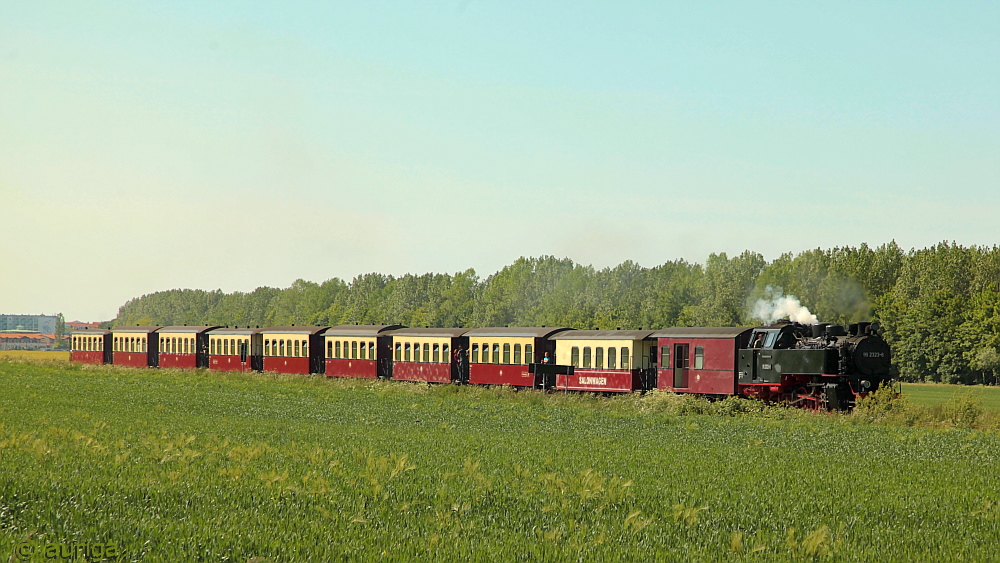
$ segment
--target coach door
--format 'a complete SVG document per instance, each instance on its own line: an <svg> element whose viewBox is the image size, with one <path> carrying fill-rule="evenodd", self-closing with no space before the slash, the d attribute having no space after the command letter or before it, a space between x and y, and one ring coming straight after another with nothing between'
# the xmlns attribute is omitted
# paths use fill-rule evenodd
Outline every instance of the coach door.
<svg viewBox="0 0 1000 563"><path fill-rule="evenodd" d="M689 344L674 344L674 388L688 388Z"/></svg>

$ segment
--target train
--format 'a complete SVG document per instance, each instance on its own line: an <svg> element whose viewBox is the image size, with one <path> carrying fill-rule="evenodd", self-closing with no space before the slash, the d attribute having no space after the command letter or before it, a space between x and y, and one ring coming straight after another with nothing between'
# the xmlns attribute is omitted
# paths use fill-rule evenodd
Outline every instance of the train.
<svg viewBox="0 0 1000 563"><path fill-rule="evenodd" d="M603 393L630 393L657 390L716 398L736 396L818 410L851 410L861 398L892 382L899 374L878 323L858 322L846 326L828 323L805 324L784 320L762 327L675 327L656 330L580 330L563 327L416 328L399 325L362 325L255 327L199 326L120 326L110 329L82 329L72 332L70 361L127 366L279 373L483 385L505 385L522 388Z"/></svg>

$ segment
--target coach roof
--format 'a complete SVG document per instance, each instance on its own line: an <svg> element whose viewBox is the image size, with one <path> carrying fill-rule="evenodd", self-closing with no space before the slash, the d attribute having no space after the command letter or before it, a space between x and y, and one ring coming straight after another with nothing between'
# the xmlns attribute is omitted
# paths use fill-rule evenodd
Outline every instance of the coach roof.
<svg viewBox="0 0 1000 563"><path fill-rule="evenodd" d="M133 333L153 333L164 327L158 326L118 326L114 328L113 327L112 332Z"/></svg>
<svg viewBox="0 0 1000 563"><path fill-rule="evenodd" d="M565 327L486 327L467 330L464 336L470 337L491 337L532 338L544 338L558 332L573 330Z"/></svg>
<svg viewBox="0 0 1000 563"><path fill-rule="evenodd" d="M217 327L209 333L214 336L217 335L238 335L245 336L260 333L265 329L258 328L242 327L244 328L236 327Z"/></svg>
<svg viewBox="0 0 1000 563"><path fill-rule="evenodd" d="M163 327L157 332L162 333L200 333L221 327L215 326L190 326L184 325L182 326L169 326Z"/></svg>
<svg viewBox="0 0 1000 563"><path fill-rule="evenodd" d="M328 328L324 333L325 336L329 336L368 337L381 335L393 330L404 328L403 325L339 325Z"/></svg>
<svg viewBox="0 0 1000 563"><path fill-rule="evenodd" d="M398 336L405 337L458 337L462 336L469 331L469 329L459 328L426 328L417 327L413 328L402 328L386 332L394 337Z"/></svg>
<svg viewBox="0 0 1000 563"><path fill-rule="evenodd" d="M71 334L78 335L92 335L99 334L97 335L109 334L111 331L107 329L100 328L84 327L72 329Z"/></svg>
<svg viewBox="0 0 1000 563"><path fill-rule="evenodd" d="M268 327L259 329L259 332L272 334L276 333L281 334L317 334L329 328L328 326L281 326L277 327Z"/></svg>
<svg viewBox="0 0 1000 563"><path fill-rule="evenodd" d="M570 330L550 337L555 340L641 340L649 337L654 332L650 330Z"/></svg>
<svg viewBox="0 0 1000 563"><path fill-rule="evenodd" d="M651 336L655 338L734 338L752 330L752 328L744 327L673 327L656 331Z"/></svg>

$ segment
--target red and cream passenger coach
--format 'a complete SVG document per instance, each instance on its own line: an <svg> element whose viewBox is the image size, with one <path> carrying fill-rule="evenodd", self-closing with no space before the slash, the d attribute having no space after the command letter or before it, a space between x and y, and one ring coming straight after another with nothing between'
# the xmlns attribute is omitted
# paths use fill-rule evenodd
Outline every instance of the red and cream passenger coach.
<svg viewBox="0 0 1000 563"><path fill-rule="evenodd" d="M84 363L105 364L112 363L113 344L111 331L104 329L91 329L86 328L73 331L71 337L71 361Z"/></svg>
<svg viewBox="0 0 1000 563"><path fill-rule="evenodd" d="M569 330L564 328L504 327L470 329L463 335L468 339L469 383L531 387L537 384L534 374L529 372L529 364L542 363L545 357L549 357L548 363L555 364L556 351L555 342L549 338L554 334Z"/></svg>
<svg viewBox="0 0 1000 563"><path fill-rule="evenodd" d="M208 339L207 332L218 327L214 326L167 326L158 330L159 340L159 368L170 368L191 369L208 367Z"/></svg>
<svg viewBox="0 0 1000 563"><path fill-rule="evenodd" d="M339 325L327 329L323 334L325 342L325 375L329 377L388 378L391 373L391 337L387 332L400 328L402 325Z"/></svg>
<svg viewBox="0 0 1000 563"><path fill-rule="evenodd" d="M320 334L329 327L305 326L290 326L286 327L272 327L261 329L261 336L263 343L263 371L280 373L299 374L321 373L323 357L323 338Z"/></svg>
<svg viewBox="0 0 1000 563"><path fill-rule="evenodd" d="M136 367L158 367L159 340L157 332L162 326L122 326L112 329L113 353L113 364L121 366Z"/></svg>
<svg viewBox="0 0 1000 563"><path fill-rule="evenodd" d="M212 330L207 334L208 342L209 367L216 370L245 372L262 370L263 339L260 329L223 327Z"/></svg>

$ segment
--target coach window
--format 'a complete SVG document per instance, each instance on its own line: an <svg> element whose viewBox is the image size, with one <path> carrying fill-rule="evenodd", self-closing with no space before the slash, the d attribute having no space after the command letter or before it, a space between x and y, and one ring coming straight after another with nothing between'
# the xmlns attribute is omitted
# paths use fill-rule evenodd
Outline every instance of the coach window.
<svg viewBox="0 0 1000 563"><path fill-rule="evenodd" d="M472 344L471 363L479 363L479 344Z"/></svg>
<svg viewBox="0 0 1000 563"><path fill-rule="evenodd" d="M359 345L359 358L362 359L366 359L367 355L367 342L365 341L361 341Z"/></svg>
<svg viewBox="0 0 1000 563"><path fill-rule="evenodd" d="M514 344L513 361L514 364L522 364L521 344Z"/></svg>
<svg viewBox="0 0 1000 563"><path fill-rule="evenodd" d="M337 358L341 358L341 343L339 340L334 342L334 357Z"/></svg>
<svg viewBox="0 0 1000 563"><path fill-rule="evenodd" d="M216 340L214 339L210 339L209 347L210 349L210 354L212 355L216 355Z"/></svg>
<svg viewBox="0 0 1000 563"><path fill-rule="evenodd" d="M449 344L443 344L442 347L442 360L441 358L442 363L450 363L450 355L449 357L450 348Z"/></svg>
<svg viewBox="0 0 1000 563"><path fill-rule="evenodd" d="M402 345L399 343L395 343L394 353L394 357L396 362L402 361Z"/></svg>
<svg viewBox="0 0 1000 563"><path fill-rule="evenodd" d="M604 351L603 347L597 347L595 353L595 369L604 369Z"/></svg>
<svg viewBox="0 0 1000 563"><path fill-rule="evenodd" d="M579 347L575 346L571 348L571 365L575 367L579 367L580 363L580 352Z"/></svg>
<svg viewBox="0 0 1000 563"><path fill-rule="evenodd" d="M501 363L500 352L500 346L497 342L492 345L492 363L497 364Z"/></svg>
<svg viewBox="0 0 1000 563"><path fill-rule="evenodd" d="M147 337L143 337L142 340L142 352L147 352Z"/></svg>
<svg viewBox="0 0 1000 563"><path fill-rule="evenodd" d="M282 339L278 341L279 345L278 352L277 356L285 356L285 341L286 340Z"/></svg>
<svg viewBox="0 0 1000 563"><path fill-rule="evenodd" d="M701 346L695 346L695 362L694 369L703 369L704 365L704 348Z"/></svg>
<svg viewBox="0 0 1000 563"><path fill-rule="evenodd" d="M333 341L331 341L327 340L326 345L327 343L326 350L326 358L333 358Z"/></svg>
<svg viewBox="0 0 1000 563"><path fill-rule="evenodd" d="M308 357L309 355L309 347L308 340L303 340L302 343L302 356L304 357Z"/></svg>
<svg viewBox="0 0 1000 563"><path fill-rule="evenodd" d="M358 355L358 342L356 341L351 341L351 359L357 359Z"/></svg>
<svg viewBox="0 0 1000 563"><path fill-rule="evenodd" d="M630 349L627 347L621 347L621 369L630 369Z"/></svg>
<svg viewBox="0 0 1000 563"><path fill-rule="evenodd" d="M583 348L583 368L591 368L592 364L592 348L588 346Z"/></svg>
<svg viewBox="0 0 1000 563"><path fill-rule="evenodd" d="M440 348L439 344L434 344L432 350L432 362L436 363L440 363Z"/></svg>
<svg viewBox="0 0 1000 563"><path fill-rule="evenodd" d="M368 357L369 360L375 360L376 358L376 349L375 347L376 345L374 341L369 341L369 345L368 348L369 352Z"/></svg>
<svg viewBox="0 0 1000 563"><path fill-rule="evenodd" d="M403 361L409 362L411 358L411 344L409 343L405 343L404 348L404 356Z"/></svg>
<svg viewBox="0 0 1000 563"><path fill-rule="evenodd" d="M511 348L509 343L503 343L503 364L511 364Z"/></svg>
<svg viewBox="0 0 1000 563"><path fill-rule="evenodd" d="M428 343L424 343L423 348L423 362L430 362L430 344Z"/></svg>
<svg viewBox="0 0 1000 563"><path fill-rule="evenodd" d="M617 369L616 352L616 347L608 347L607 358L608 369Z"/></svg>
<svg viewBox="0 0 1000 563"><path fill-rule="evenodd" d="M534 359L533 352L533 344L526 344L524 354L524 364L528 364L533 363Z"/></svg>

